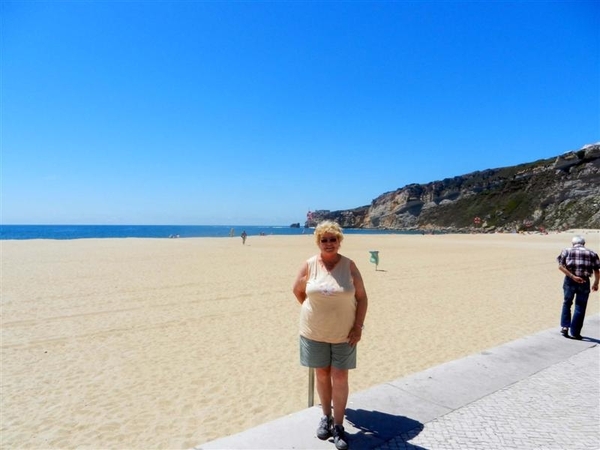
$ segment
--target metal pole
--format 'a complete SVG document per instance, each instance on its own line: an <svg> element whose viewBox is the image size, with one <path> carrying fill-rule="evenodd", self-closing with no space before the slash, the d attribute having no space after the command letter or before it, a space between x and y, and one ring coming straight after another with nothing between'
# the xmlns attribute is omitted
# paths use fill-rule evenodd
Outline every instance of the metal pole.
<svg viewBox="0 0 600 450"><path fill-rule="evenodd" d="M308 373L308 406L309 408L313 406L314 406L314 368L309 368Z"/></svg>

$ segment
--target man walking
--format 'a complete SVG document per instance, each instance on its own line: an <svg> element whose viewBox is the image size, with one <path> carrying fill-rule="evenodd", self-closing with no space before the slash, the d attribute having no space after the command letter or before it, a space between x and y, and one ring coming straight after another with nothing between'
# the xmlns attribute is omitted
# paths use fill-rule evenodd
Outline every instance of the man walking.
<svg viewBox="0 0 600 450"><path fill-rule="evenodd" d="M591 287L591 291L598 291L600 276L600 259L596 253L586 248L584 238L577 236L572 239L572 247L564 249L557 258L559 270L565 274L563 285L564 297L561 318L561 334L565 337L569 338L569 328L572 339L582 340L581 333L590 292L590 276L594 273L594 282ZM574 311L571 318L571 308L575 301Z"/></svg>

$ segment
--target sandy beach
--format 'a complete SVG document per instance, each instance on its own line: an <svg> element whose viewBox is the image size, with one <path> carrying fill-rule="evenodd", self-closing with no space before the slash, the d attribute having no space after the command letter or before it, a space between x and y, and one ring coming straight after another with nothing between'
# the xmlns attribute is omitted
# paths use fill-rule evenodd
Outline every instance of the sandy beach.
<svg viewBox="0 0 600 450"><path fill-rule="evenodd" d="M299 236L250 236L244 246L239 238L144 239L110 239L2 241L1 447L16 449L186 449L307 407L307 371L298 364L297 327L299 308L290 288L301 263L318 250L311 235ZM351 393L553 327L559 330L563 275L557 270L556 257L575 233L558 234L430 235L347 235L340 252L355 260L364 277L370 303L356 368L350 375ZM600 234L596 231L583 234L590 249L600 251ZM599 293L591 294L587 315L599 313ZM369 250L380 251L379 271L369 260Z"/></svg>

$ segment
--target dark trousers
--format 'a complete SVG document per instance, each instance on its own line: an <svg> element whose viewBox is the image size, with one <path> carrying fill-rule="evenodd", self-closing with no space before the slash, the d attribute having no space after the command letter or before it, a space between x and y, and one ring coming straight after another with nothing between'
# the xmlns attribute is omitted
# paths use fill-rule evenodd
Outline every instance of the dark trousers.
<svg viewBox="0 0 600 450"><path fill-rule="evenodd" d="M583 283L577 283L568 277L565 277L563 285L564 297L561 318L561 327L566 328L570 328L570 332L572 336L576 336L580 335L584 320L588 300L590 292L590 283L589 278ZM571 318L571 308L575 302L574 312Z"/></svg>

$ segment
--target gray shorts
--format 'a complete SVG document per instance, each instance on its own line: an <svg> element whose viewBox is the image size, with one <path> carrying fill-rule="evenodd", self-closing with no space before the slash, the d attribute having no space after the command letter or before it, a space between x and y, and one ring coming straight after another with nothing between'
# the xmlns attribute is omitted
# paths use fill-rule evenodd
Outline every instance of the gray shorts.
<svg viewBox="0 0 600 450"><path fill-rule="evenodd" d="M300 335L299 345L300 349L300 361L302 366L314 368L323 368L331 366L338 369L348 370L356 368L357 352L357 346L352 346L347 343L333 344L310 340Z"/></svg>

